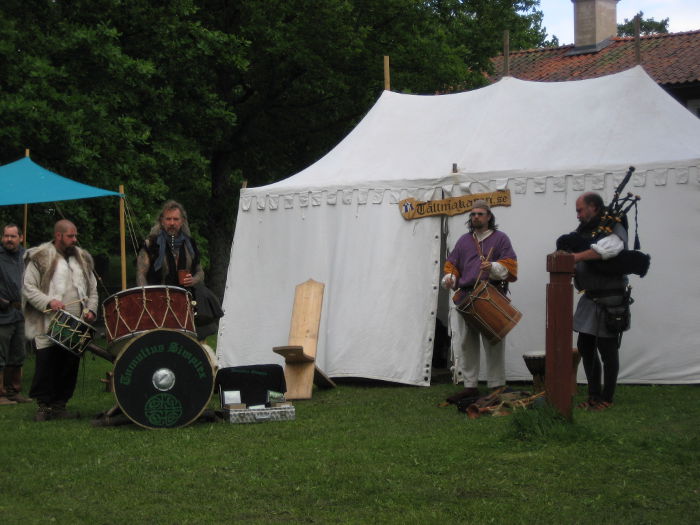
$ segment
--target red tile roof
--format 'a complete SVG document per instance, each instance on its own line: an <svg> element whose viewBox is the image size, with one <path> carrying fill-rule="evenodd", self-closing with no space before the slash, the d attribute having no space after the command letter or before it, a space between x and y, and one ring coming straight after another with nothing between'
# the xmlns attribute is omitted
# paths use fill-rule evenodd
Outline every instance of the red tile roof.
<svg viewBox="0 0 700 525"><path fill-rule="evenodd" d="M597 52L567 56L568 53L574 49L574 45L551 48L543 48L510 52L510 75L523 80L548 81L561 81L593 78L622 71L636 65L635 52L635 39L631 37L617 37L612 39L609 45ZM700 81L700 30L689 32L650 35L640 37L641 62L647 73L660 84L664 85L694 83ZM493 81L501 79L503 70L503 55L492 58L495 73L489 77Z"/></svg>

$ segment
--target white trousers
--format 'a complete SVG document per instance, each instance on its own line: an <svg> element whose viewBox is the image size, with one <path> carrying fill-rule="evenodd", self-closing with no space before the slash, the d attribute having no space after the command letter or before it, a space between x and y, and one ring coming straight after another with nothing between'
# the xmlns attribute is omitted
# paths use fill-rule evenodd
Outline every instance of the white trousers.
<svg viewBox="0 0 700 525"><path fill-rule="evenodd" d="M451 344L456 383L461 378L466 388L477 387L480 369L481 346L480 341L483 345L486 363L487 387L492 388L502 386L506 384L505 369L505 338L498 343L492 344L476 329L468 325L460 313L453 306L450 311Z"/></svg>

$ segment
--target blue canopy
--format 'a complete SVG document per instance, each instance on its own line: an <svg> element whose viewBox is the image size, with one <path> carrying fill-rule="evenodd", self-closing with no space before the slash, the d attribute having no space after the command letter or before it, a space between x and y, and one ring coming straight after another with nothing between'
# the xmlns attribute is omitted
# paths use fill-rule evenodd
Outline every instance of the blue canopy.
<svg viewBox="0 0 700 525"><path fill-rule="evenodd" d="M0 205L28 204L32 203L51 202L109 196L122 196L119 193L76 182L54 173L33 162L28 156L0 167Z"/></svg>

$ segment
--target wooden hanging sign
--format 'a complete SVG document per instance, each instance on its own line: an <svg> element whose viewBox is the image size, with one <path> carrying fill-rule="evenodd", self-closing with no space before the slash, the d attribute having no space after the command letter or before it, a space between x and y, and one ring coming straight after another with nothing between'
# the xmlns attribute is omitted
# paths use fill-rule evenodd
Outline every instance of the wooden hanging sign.
<svg viewBox="0 0 700 525"><path fill-rule="evenodd" d="M465 195L457 197L453 197L440 200L421 202L413 198L404 199L399 202L399 209L404 219L409 220L439 215L446 215L450 216L457 215L469 212L472 208L475 201L480 200L484 200L489 203L489 207L504 206L511 206L511 195L509 189L492 192Z"/></svg>

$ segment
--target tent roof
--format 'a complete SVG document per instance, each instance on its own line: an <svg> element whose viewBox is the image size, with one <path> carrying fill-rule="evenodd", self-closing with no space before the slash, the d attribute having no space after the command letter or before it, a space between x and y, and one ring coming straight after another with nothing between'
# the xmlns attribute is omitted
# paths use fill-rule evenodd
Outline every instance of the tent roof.
<svg viewBox="0 0 700 525"><path fill-rule="evenodd" d="M494 84L474 91L438 96L405 95L386 91L354 130L322 159L294 176L267 186L245 190L248 194L298 192L337 188L401 188L438 185L498 177L530 176L547 173L573 174L658 164L665 161L696 160L700 157L700 120L664 92L639 65L631 69L605 77L577 81L542 83L506 77ZM454 162L458 167L458 174L451 173Z"/></svg>
<svg viewBox="0 0 700 525"><path fill-rule="evenodd" d="M3 190L0 194L0 205L24 204L61 201L109 196L121 196L118 192L111 191L79 183L54 173L33 162L28 156L19 160L0 167L0 180Z"/></svg>

